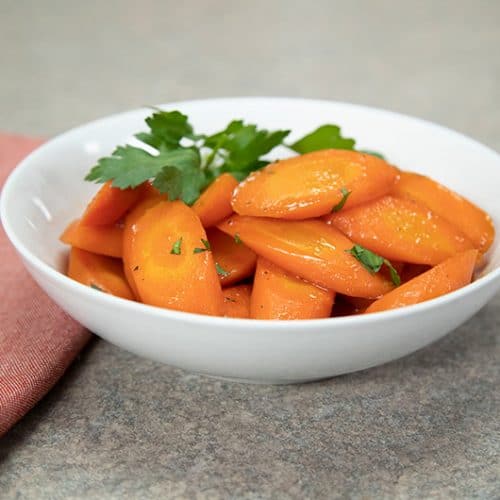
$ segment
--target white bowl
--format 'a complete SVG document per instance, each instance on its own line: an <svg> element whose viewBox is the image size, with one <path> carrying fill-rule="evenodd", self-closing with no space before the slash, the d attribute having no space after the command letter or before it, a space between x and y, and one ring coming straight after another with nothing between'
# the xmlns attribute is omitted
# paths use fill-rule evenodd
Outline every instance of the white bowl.
<svg viewBox="0 0 500 500"><path fill-rule="evenodd" d="M21 162L7 181L1 198L1 217L6 232L30 273L51 298L79 322L101 337L136 354L202 374L254 382L285 383L308 381L368 368L411 353L450 332L477 312L500 288L500 247L497 239L489 255L490 261L482 277L461 290L415 306L370 315L316 320L286 321L240 320L198 315L157 308L99 293L68 278L63 273L67 249L57 239L68 222L80 214L97 187L83 180L84 175L100 156L110 153L116 145L129 141L134 133L144 128L143 120L151 111L142 109L107 117L72 130L46 143ZM496 226L500 227L500 204L497 199L500 182L500 156L490 149L458 133L421 120L385 111L342 103L286 98L233 98L174 103L162 106L168 109L179 109L189 115L197 130L211 132L221 128L234 118L242 118L270 129L289 128L293 130L292 139L325 123L340 124L345 135L358 139L358 147L383 152L390 161L402 168L430 175L469 198L491 214Z"/></svg>

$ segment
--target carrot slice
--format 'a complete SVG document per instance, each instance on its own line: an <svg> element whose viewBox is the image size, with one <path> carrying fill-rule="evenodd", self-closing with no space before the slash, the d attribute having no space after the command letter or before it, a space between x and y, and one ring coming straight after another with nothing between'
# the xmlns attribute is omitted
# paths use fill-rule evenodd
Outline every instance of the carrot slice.
<svg viewBox="0 0 500 500"><path fill-rule="evenodd" d="M215 179L201 195L192 207L197 214L205 228L213 226L232 214L233 210L231 204L231 199L233 191L238 184L235 178L227 173L225 173Z"/></svg>
<svg viewBox="0 0 500 500"><path fill-rule="evenodd" d="M448 222L427 208L411 200L397 198L389 195L379 199L349 210L330 215L326 220L339 229L355 242L378 254L387 258L405 262L435 265L455 254L473 248L472 243L461 232Z"/></svg>
<svg viewBox="0 0 500 500"><path fill-rule="evenodd" d="M256 254L241 242L236 242L234 238L215 228L211 228L207 231L207 235L215 262L219 265L219 276L222 286L229 286L252 275L255 269L257 258ZM201 241L199 246L203 248Z"/></svg>
<svg viewBox="0 0 500 500"><path fill-rule="evenodd" d="M275 162L260 170L253 173L235 189L232 202L233 209L240 215L244 215L293 219L302 219L318 217L330 213L335 206L339 207L345 193L350 192L344 206L348 208L381 196L389 191L396 178L398 170L384 161L371 155L351 151L337 150L322 150Z"/></svg>
<svg viewBox="0 0 500 500"><path fill-rule="evenodd" d="M108 226L95 226L83 225L79 219L71 222L59 238L62 242L89 252L118 258L122 257L123 226L117 224Z"/></svg>
<svg viewBox="0 0 500 500"><path fill-rule="evenodd" d="M478 254L478 251L474 249L456 255L409 281L373 303L372 305L367 308L366 313L378 312L402 307L415 304L429 300L451 292L460 288L470 283Z"/></svg>
<svg viewBox="0 0 500 500"><path fill-rule="evenodd" d="M250 318L250 301L252 286L246 284L225 288L223 291L223 316L235 318Z"/></svg>
<svg viewBox="0 0 500 500"><path fill-rule="evenodd" d="M71 247L69 259L68 276L73 279L85 285L90 286L104 292L120 297L131 300L135 300L135 297L126 280L123 272L122 263L120 260L96 254L75 247Z"/></svg>
<svg viewBox="0 0 500 500"><path fill-rule="evenodd" d="M472 241L474 247L479 249L481 253L485 253L490 247L495 237L495 229L491 217L484 211L477 206L455 192L426 176L409 172L401 172L400 177L395 184L391 192L394 196L411 199L423 204L455 226Z"/></svg>
<svg viewBox="0 0 500 500"><path fill-rule="evenodd" d="M292 273L320 286L345 294L370 298L377 298L392 289L393 285L380 274L372 274L366 269L347 251L353 247L353 242L336 229L319 220L297 221L286 221L274 219L249 217L234 215L217 226L223 231L232 235L238 234L242 241L259 255Z"/></svg>
<svg viewBox="0 0 500 500"><path fill-rule="evenodd" d="M120 189L112 186L112 181L107 181L100 189L88 205L81 219L81 224L86 225L110 225L116 223L139 199L143 195L143 190L142 186L132 189Z"/></svg>
<svg viewBox="0 0 500 500"><path fill-rule="evenodd" d="M149 186L145 190L143 199L131 210L125 219L124 226L122 252L124 272L128 283L137 298L141 298L135 280L135 274L139 267L131 265L132 257L132 252L134 240L135 225L145 212L161 201L166 201L160 197L160 193L152 186L148 183Z"/></svg>
<svg viewBox="0 0 500 500"><path fill-rule="evenodd" d="M281 268L263 258L258 258L251 300L250 311L251 317L255 319L273 319L282 320L322 318L329 317L332 309L335 294L333 291L320 288L297 277L285 271Z"/></svg>
<svg viewBox="0 0 500 500"><path fill-rule="evenodd" d="M193 210L180 201L163 201L148 200L143 204L138 205L127 217L126 224L127 230L124 236L124 264L133 278L141 300L147 304L201 314L218 315L222 314L222 294L219 280L211 252L194 253L194 249L200 246L202 239L206 239L206 234L197 216Z"/></svg>

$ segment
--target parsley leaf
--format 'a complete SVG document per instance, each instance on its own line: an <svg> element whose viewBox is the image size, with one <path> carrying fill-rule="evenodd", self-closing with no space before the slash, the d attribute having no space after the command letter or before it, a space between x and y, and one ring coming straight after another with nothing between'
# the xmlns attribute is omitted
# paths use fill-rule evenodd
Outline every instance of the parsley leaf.
<svg viewBox="0 0 500 500"><path fill-rule="evenodd" d="M354 150L355 143L354 139L342 137L340 127L329 124L321 126L309 134L297 141L289 147L293 150L300 154L303 154L324 149L335 149Z"/></svg>
<svg viewBox="0 0 500 500"><path fill-rule="evenodd" d="M215 263L216 270L218 275L222 277L226 277L230 275L230 272L226 271L220 266L218 262Z"/></svg>
<svg viewBox="0 0 500 500"><path fill-rule="evenodd" d="M193 128L189 122L187 116L178 111L166 111L157 109L156 112L145 120L151 132L135 134L135 137L145 143L157 149L163 146L168 149L171 149L179 146L181 139L185 137L187 138L194 139Z"/></svg>
<svg viewBox="0 0 500 500"><path fill-rule="evenodd" d="M123 189L131 187L136 187L145 181L156 176L166 166L175 167L179 169L198 169L200 160L198 152L193 149L184 148L173 150L163 150L157 155L153 155L140 148L127 145L117 147L110 157L101 158L86 176L84 180L99 182L113 181L113 186Z"/></svg>
<svg viewBox="0 0 500 500"><path fill-rule="evenodd" d="M389 269L392 282L398 287L401 283L399 275L396 270L388 260L380 256L361 246L356 244L350 249L345 251L350 253L372 274L378 273L384 264L389 268Z"/></svg>
<svg viewBox="0 0 500 500"><path fill-rule="evenodd" d="M341 210L344 206L347 200L351 193L351 191L350 191L343 187L343 188L339 189L343 197L338 204L337 204L332 208L332 212L337 212Z"/></svg>
<svg viewBox="0 0 500 500"><path fill-rule="evenodd" d="M385 259L384 260L384 264L388 267L390 274L391 279L393 283L398 287L401 283L401 279L397 271L392 265L389 260Z"/></svg>
<svg viewBox="0 0 500 500"><path fill-rule="evenodd" d="M194 248L193 253L195 254L200 253L211 250L211 246L208 240L201 238L201 241L204 247L205 248L200 248L198 247Z"/></svg>
<svg viewBox="0 0 500 500"><path fill-rule="evenodd" d="M181 247L183 238L181 237L174 243L170 252L170 254L179 255L181 255Z"/></svg>
<svg viewBox="0 0 500 500"><path fill-rule="evenodd" d="M266 154L278 145L282 143L285 137L289 134L290 130L280 130L271 132L264 129L258 129L256 125L246 124L241 120L233 120L224 130L205 138L204 143L205 147L212 148L213 152L210 161L218 158L220 162L219 168L220 172L230 172L246 176L250 172L260 168L268 163L260 160L260 157Z"/></svg>
<svg viewBox="0 0 500 500"><path fill-rule="evenodd" d="M234 236L234 240L236 244L242 244L242 241L238 233L235 233Z"/></svg>

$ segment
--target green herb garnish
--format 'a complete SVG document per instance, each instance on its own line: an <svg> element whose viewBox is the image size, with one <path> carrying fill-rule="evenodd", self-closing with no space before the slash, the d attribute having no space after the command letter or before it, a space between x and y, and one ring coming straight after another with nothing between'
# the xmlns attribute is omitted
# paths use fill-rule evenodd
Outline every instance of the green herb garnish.
<svg viewBox="0 0 500 500"><path fill-rule="evenodd" d="M103 292L102 288L101 288L93 283L90 284L90 288L91 288L98 291Z"/></svg>
<svg viewBox="0 0 500 500"><path fill-rule="evenodd" d="M181 250L182 240L183 238L181 237L174 243L170 252L170 254L179 255L181 255Z"/></svg>
<svg viewBox="0 0 500 500"><path fill-rule="evenodd" d="M351 192L345 188L341 188L340 191L343 197L342 198L339 203L335 205L332 209L332 212L337 212L341 210L344 206Z"/></svg>
<svg viewBox="0 0 500 500"><path fill-rule="evenodd" d="M303 154L324 149L333 149L354 150L355 143L354 139L342 137L340 127L333 125L323 125L290 146L290 148L300 154Z"/></svg>
<svg viewBox="0 0 500 500"><path fill-rule="evenodd" d="M401 285L401 280L399 275L388 259L382 257L359 245L354 245L352 248L346 251L354 256L370 273L374 274L379 272L383 265L386 265L389 269L392 282L397 286Z"/></svg>
<svg viewBox="0 0 500 500"><path fill-rule="evenodd" d="M195 254L200 253L211 250L211 246L208 240L206 240L202 238L201 241L204 246L204 248L200 248L198 247L194 248L193 253Z"/></svg>
<svg viewBox="0 0 500 500"><path fill-rule="evenodd" d="M339 126L328 124L322 126L291 145L283 144L290 131L286 130L269 131L239 120L232 121L222 130L209 136L196 133L187 116L178 111L166 111L155 108L153 114L145 119L148 130L134 136L150 149L129 145L119 146L107 157L101 158L85 177L86 180L101 183L112 181L112 185L121 189L134 188L149 180L162 193L168 195L169 200L181 199L190 206L197 200L201 193L212 181L223 173L228 172L240 181L247 177L251 172L261 168L270 162L264 157L277 146L284 145L300 154L329 148L354 150L355 140L343 137Z"/></svg>
<svg viewBox="0 0 500 500"><path fill-rule="evenodd" d="M219 276L224 277L226 277L230 275L230 272L226 271L216 262L215 264L216 270Z"/></svg>
<svg viewBox="0 0 500 500"><path fill-rule="evenodd" d="M234 236L234 240L236 244L242 244L242 241L238 233L235 233Z"/></svg>

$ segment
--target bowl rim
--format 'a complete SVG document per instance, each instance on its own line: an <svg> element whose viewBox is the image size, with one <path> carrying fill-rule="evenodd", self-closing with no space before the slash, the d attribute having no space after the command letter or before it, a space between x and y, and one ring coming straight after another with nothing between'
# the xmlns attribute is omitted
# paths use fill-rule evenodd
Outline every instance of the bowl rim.
<svg viewBox="0 0 500 500"><path fill-rule="evenodd" d="M60 142L64 142L67 138L83 129L101 124L106 121L145 111L147 107L141 107L101 117L71 128L46 141L21 160L8 176L0 194L0 218L6 234L19 255L39 272L76 295L80 294L92 301L97 298L105 305L127 308L138 314L149 314L165 320L172 320L207 326L233 326L242 329L253 329L266 326L288 331L320 326L328 326L338 328L392 320L408 316L412 317L421 313L435 309L473 293L497 280L500 289L500 266L462 288L433 299L401 308L367 314L326 318L295 320L272 320L237 318L204 315L163 308L125 299L100 292L100 296L96 295L97 291L73 280L43 261L22 243L9 219L7 204L10 192L17 179L33 166L39 156L48 148ZM426 126L454 135L459 139L498 157L500 162L500 154L488 146L457 131L421 118L389 110L341 101L278 96L243 96L239 97L221 97L178 101L156 105L160 108L173 107L219 102L227 105L232 101L264 101L275 100L334 105L354 109L374 112L400 119L412 120Z"/></svg>

